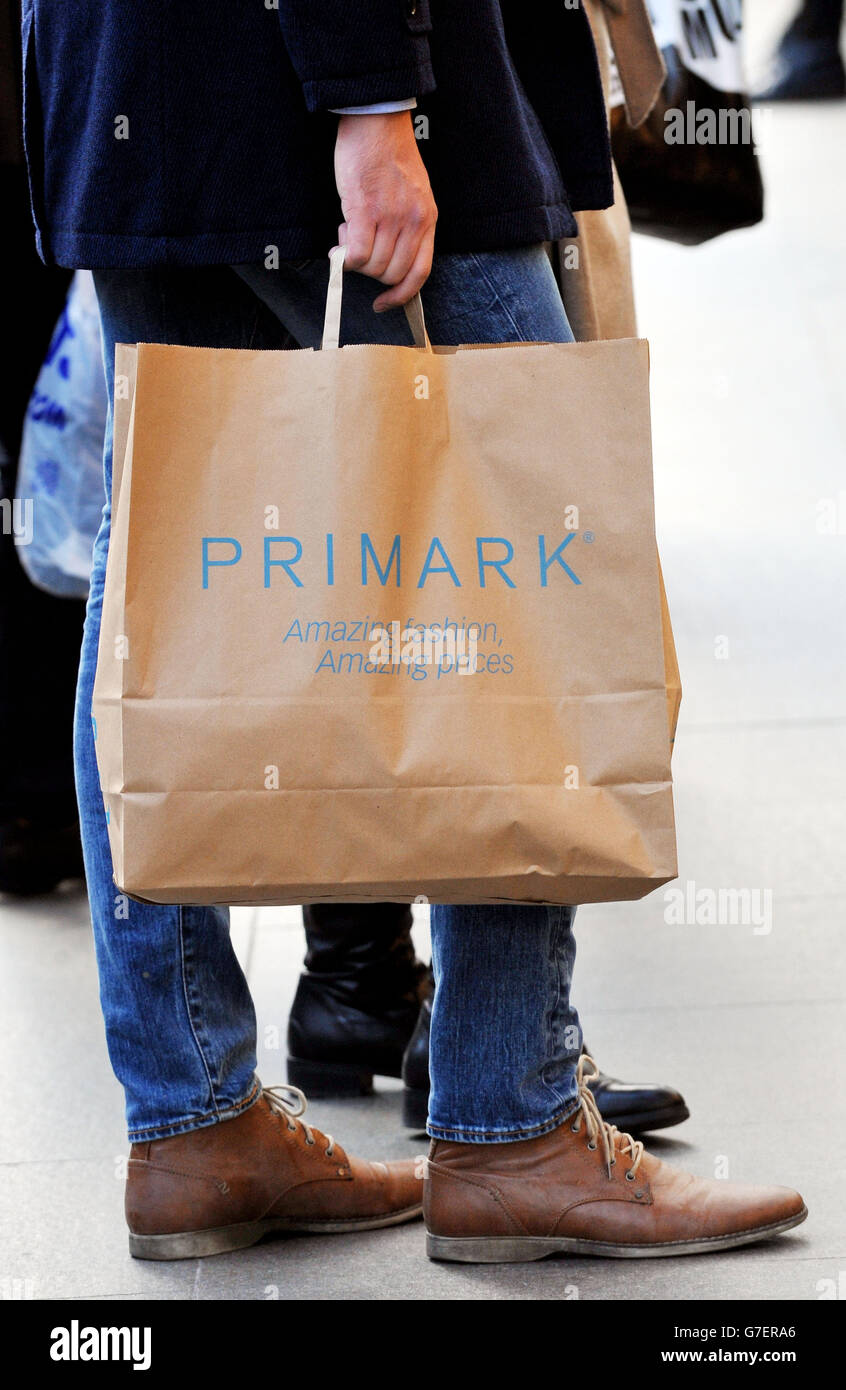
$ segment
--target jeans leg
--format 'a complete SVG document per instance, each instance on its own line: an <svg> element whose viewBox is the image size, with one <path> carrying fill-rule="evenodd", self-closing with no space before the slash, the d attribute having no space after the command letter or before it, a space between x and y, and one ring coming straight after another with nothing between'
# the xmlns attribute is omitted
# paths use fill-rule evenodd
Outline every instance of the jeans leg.
<svg viewBox="0 0 846 1390"><path fill-rule="evenodd" d="M431 1088L428 1131L431 1137L459 1142L500 1142L533 1138L558 1126L576 1106L575 1070L582 1044L578 1015L568 999L576 948L572 929L573 907L488 907L431 907L431 926L435 988L430 1047Z"/></svg>
<svg viewBox="0 0 846 1390"><path fill-rule="evenodd" d="M480 907L432 906L432 937L435 989L430 1048L431 1092L429 1134L459 1142L499 1142L534 1137L559 1125L575 1106L577 1095L575 1073L582 1042L578 1018L569 998L575 952L572 908L512 905ZM445 344L520 341L571 342L573 337L545 249L536 246L505 252L439 257L422 295L432 342Z"/></svg>
<svg viewBox="0 0 846 1390"><path fill-rule="evenodd" d="M575 1070L582 1044L577 1015L568 1002L575 948L572 930L573 909L518 906L432 907L433 958L436 986L430 1048L431 1098L430 1133L436 1137L481 1142L531 1137L557 1126L576 1102ZM541 245L499 252L447 254L437 257L421 297L431 340L442 345L519 341L571 342L573 337L546 252ZM286 323L302 346L319 348L329 264L316 260L271 271L261 267L238 267L240 276ZM343 342L411 343L410 333L401 309L374 315L371 303L382 286L364 276L346 273L341 330Z"/></svg>
<svg viewBox="0 0 846 1390"><path fill-rule="evenodd" d="M97 765L91 711L111 517L112 436L111 405L114 399L114 343L153 341L236 347L255 345L264 312L229 270L218 271L97 271L110 407L104 454L106 502L93 554L93 570L84 629L74 729L75 770L83 847L108 1048L114 1070L125 1089L129 1138L136 1142L160 1138L228 1119L257 1098L255 1014L248 987L231 945L228 909L142 904L119 893L115 885Z"/></svg>
<svg viewBox="0 0 846 1390"><path fill-rule="evenodd" d="M572 334L548 256L541 245L498 252L445 254L437 257L421 295L431 342L442 345L523 341L571 342ZM329 271L328 259L316 259L298 263L284 262L273 271L259 264L235 267L239 276L285 325L301 347L320 348ZM385 288L381 283L352 271L344 274L341 343L378 343L410 346L412 338L403 309L394 308L378 314L372 310L373 299Z"/></svg>

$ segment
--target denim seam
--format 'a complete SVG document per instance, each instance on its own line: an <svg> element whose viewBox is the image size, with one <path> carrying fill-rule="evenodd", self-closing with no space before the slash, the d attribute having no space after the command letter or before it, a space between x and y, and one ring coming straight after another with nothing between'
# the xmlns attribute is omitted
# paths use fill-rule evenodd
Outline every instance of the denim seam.
<svg viewBox="0 0 846 1390"><path fill-rule="evenodd" d="M181 972L184 998L189 1027L197 1049L206 1077L215 1116L220 1113L210 1068L194 1022L187 980L185 950L184 917L184 906L179 906L178 911Z"/></svg>
<svg viewBox="0 0 846 1390"><path fill-rule="evenodd" d="M547 1057L557 1057L558 1045L555 1023L562 996L561 955L559 948L563 911L563 907L558 905L550 937L551 961L554 977L555 994L546 1015L545 1026L547 1049ZM541 1077L544 1087L550 1091L560 1105L567 1105L567 1100L547 1078L547 1066L545 1066Z"/></svg>
<svg viewBox="0 0 846 1390"><path fill-rule="evenodd" d="M547 1120L529 1128L493 1130L471 1130L461 1127L454 1127L437 1131L439 1127L430 1125L427 1131L431 1137L449 1143L456 1135L467 1136L454 1142L476 1142L531 1138L550 1131L563 1125L580 1107L577 1099L570 1107Z"/></svg>
<svg viewBox="0 0 846 1390"><path fill-rule="evenodd" d="M177 1134L204 1127L207 1122L214 1122L220 1119L221 1111L218 1109L213 1112L206 1112L168 1123L140 1128L133 1127L128 1132L129 1143L146 1143L151 1135L154 1140L161 1138L171 1137ZM256 1081L248 1095L239 1101L225 1107L225 1114L242 1112L255 1102L260 1093L260 1085Z"/></svg>
<svg viewBox="0 0 846 1390"><path fill-rule="evenodd" d="M470 253L471 258L476 266L483 280L494 297L495 303L503 312L513 331L517 336L518 340L522 341L524 335L508 305L502 298L497 287L488 275L481 259L477 253Z"/></svg>
<svg viewBox="0 0 846 1390"><path fill-rule="evenodd" d="M256 294L256 303L255 314L247 345L247 350L252 350L259 329L261 310L265 302ZM251 291L255 296L255 290Z"/></svg>

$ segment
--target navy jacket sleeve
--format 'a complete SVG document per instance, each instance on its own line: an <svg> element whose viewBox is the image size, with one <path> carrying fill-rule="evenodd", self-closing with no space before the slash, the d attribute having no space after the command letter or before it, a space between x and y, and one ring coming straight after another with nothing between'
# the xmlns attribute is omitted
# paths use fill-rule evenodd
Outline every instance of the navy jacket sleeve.
<svg viewBox="0 0 846 1390"><path fill-rule="evenodd" d="M279 0L278 9L286 48L303 88L308 110L317 111L422 95L435 88L427 36L431 28L429 0Z"/></svg>

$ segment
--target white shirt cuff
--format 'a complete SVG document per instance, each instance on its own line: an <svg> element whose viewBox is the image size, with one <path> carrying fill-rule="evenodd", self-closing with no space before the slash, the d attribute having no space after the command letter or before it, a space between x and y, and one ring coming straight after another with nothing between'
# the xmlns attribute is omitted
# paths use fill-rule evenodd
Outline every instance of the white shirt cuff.
<svg viewBox="0 0 846 1390"><path fill-rule="evenodd" d="M336 114L357 115L394 113L398 111L414 109L417 104L417 99L413 97L406 99L380 102L372 104L359 106L352 106L341 108L329 108Z"/></svg>

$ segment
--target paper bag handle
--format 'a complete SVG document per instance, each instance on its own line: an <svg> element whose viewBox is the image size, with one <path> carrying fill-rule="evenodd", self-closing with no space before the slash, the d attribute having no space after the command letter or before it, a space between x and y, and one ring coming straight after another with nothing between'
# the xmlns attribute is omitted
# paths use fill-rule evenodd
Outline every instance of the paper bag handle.
<svg viewBox="0 0 846 1390"><path fill-rule="evenodd" d="M339 347L343 286L343 271L346 252L346 246L337 246L329 253L330 269L323 333L321 347L327 349ZM432 352L432 350L426 329L421 300L419 293L403 306L416 347Z"/></svg>

